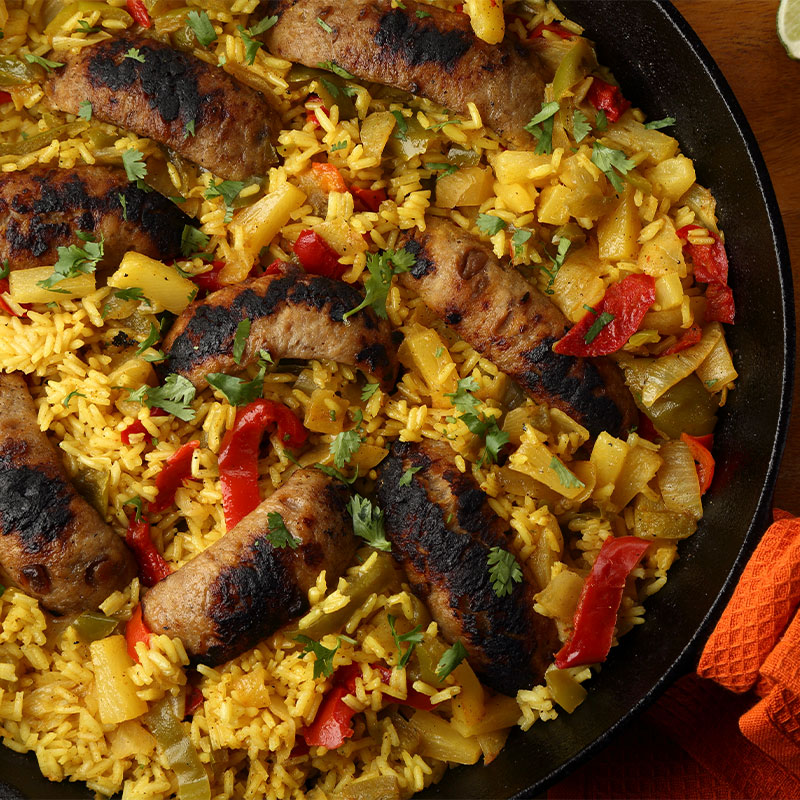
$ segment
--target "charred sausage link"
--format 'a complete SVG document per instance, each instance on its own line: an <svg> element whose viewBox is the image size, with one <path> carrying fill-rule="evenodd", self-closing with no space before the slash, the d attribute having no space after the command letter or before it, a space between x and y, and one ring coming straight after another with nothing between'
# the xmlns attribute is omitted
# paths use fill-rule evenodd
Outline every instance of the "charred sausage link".
<svg viewBox="0 0 800 800"><path fill-rule="evenodd" d="M179 256L183 227L192 221L174 203L156 191L145 191L128 181L123 170L101 166L78 165L68 170L39 165L24 170L0 175L0 264L7 258L11 270L56 264L58 246L82 245L77 232L91 233L97 241L103 239L104 255L101 265L116 266L126 251L132 250L157 259L171 259Z"/></svg>
<svg viewBox="0 0 800 800"><path fill-rule="evenodd" d="M361 79L388 85L428 98L454 112L467 114L470 101L475 104L485 124L497 132L504 141L516 147L530 147L534 139L523 128L540 109L544 94L543 68L538 58L521 43L510 38L498 45L490 45L474 36L467 16L410 1L393 8L390 0L267 0L262 5L268 15L278 15L278 22L263 36L268 48L275 55L313 68L330 61ZM316 22L322 19L326 28Z"/></svg>
<svg viewBox="0 0 800 800"><path fill-rule="evenodd" d="M53 446L38 426L35 406L23 378L17 374L0 373L0 564L4 579L40 601L45 608L59 614L75 613L96 608L112 592L125 586L136 574L135 563L123 540L103 522L98 514L74 489Z"/></svg>
<svg viewBox="0 0 800 800"><path fill-rule="evenodd" d="M259 351L266 348L275 360L286 357L302 359L325 358L354 366L375 377L387 391L394 385L398 367L388 323L379 319L370 308L363 309L344 322L343 315L361 303L362 297L355 288L341 281L308 274L287 265L285 272L251 280L220 290L189 306L177 320L164 343L167 358L163 365L164 371L184 375L200 389L206 386L205 376L210 373L239 371L259 358ZM233 360L233 346L237 327L244 318L251 321L250 332L240 365Z"/></svg>
<svg viewBox="0 0 800 800"><path fill-rule="evenodd" d="M314 469L304 469L297 472L220 540L152 588L143 599L144 620L152 631L178 637L195 660L210 664L222 663L245 651L308 609L307 592L314 585L320 571L324 569L329 583L335 583L354 555L356 546L351 519L346 508L348 493L344 486ZM269 540L271 514L278 514L297 544L296 548L273 546Z"/></svg>
<svg viewBox="0 0 800 800"><path fill-rule="evenodd" d="M604 430L616 435L634 424L637 417L635 405L618 367L608 359L583 359L555 354L552 347L568 330L569 323L557 307L515 270L503 267L490 248L449 220L429 218L425 232L413 231L402 236L400 241L416 258L416 264L401 279L404 285L419 293L426 305L478 351L519 383L532 398L564 411L587 428L594 437Z"/></svg>
<svg viewBox="0 0 800 800"><path fill-rule="evenodd" d="M67 65L53 73L46 87L49 100L60 110L77 115L81 101L91 101L94 119L111 123L166 145L179 154L226 179L243 180L255 175L263 175L278 161L272 138L280 128L277 116L262 94L234 80L222 69L149 38L126 34L85 47L78 53L58 57ZM138 51L139 58L125 57L131 49Z"/></svg>
<svg viewBox="0 0 800 800"><path fill-rule="evenodd" d="M425 601L444 638L452 643L458 638L468 651L469 663L488 686L511 696L540 682L558 644L554 623L533 611L536 585L527 568L523 567L524 578L509 595L499 598L493 589L487 560L492 547L508 550L510 535L507 525L490 509L486 497L470 475L460 473L454 462L451 448L445 443L427 441L421 444L395 444L391 455L382 463L376 492L384 514L386 531L396 558L402 563L413 590ZM400 485L401 477L411 467L418 470L407 485Z"/></svg>

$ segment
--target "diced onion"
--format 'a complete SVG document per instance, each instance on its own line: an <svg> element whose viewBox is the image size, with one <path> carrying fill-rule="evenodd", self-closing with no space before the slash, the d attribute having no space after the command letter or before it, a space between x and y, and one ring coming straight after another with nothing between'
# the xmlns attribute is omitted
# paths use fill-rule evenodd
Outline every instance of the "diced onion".
<svg viewBox="0 0 800 800"><path fill-rule="evenodd" d="M679 513L688 514L696 520L701 519L703 514L699 481L693 458L687 445L681 441L672 441L661 445L660 454L665 462L658 473L658 480L665 506L668 510Z"/></svg>
<svg viewBox="0 0 800 800"><path fill-rule="evenodd" d="M708 356L697 368L697 374L707 391L711 393L718 393L735 381L738 377L738 373L734 367L730 352L723 336L721 337Z"/></svg>

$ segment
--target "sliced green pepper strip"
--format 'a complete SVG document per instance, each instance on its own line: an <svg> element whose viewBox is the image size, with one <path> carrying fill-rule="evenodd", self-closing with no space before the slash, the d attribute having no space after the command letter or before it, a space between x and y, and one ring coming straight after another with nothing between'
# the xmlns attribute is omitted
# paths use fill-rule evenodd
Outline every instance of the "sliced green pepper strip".
<svg viewBox="0 0 800 800"><path fill-rule="evenodd" d="M0 56L0 87L9 87L23 85L42 80L44 76L44 70L40 67L14 57L6 56Z"/></svg>
<svg viewBox="0 0 800 800"><path fill-rule="evenodd" d="M565 54L556 71L552 85L554 99L558 101L565 92L588 74L587 63L591 64L595 59L594 54L587 40L580 37L571 49Z"/></svg>
<svg viewBox="0 0 800 800"><path fill-rule="evenodd" d="M85 121L64 124L22 140L8 144L0 144L0 156L17 155L27 155L47 146L54 139L63 140L74 136L84 131L88 126Z"/></svg>
<svg viewBox="0 0 800 800"><path fill-rule="evenodd" d="M294 64L289 71L286 77L287 83L294 88L301 86L321 77L328 78L331 73L318 69L312 68L299 64Z"/></svg>
<svg viewBox="0 0 800 800"><path fill-rule="evenodd" d="M142 718L145 725L155 737L159 747L176 776L178 783L178 800L210 800L211 792L208 776L195 748L181 721L176 717L173 711L171 697L168 695L153 706Z"/></svg>
<svg viewBox="0 0 800 800"><path fill-rule="evenodd" d="M389 141L389 146L395 155L409 159L416 155L426 152L429 143L437 134L423 127L415 115L409 118L405 118L406 129L401 133L396 129Z"/></svg>
<svg viewBox="0 0 800 800"><path fill-rule="evenodd" d="M712 433L716 422L716 412L719 407L717 401L706 390L696 374L691 374L668 390L649 407L641 409L657 429L671 438L678 438L683 431L695 437Z"/></svg>
<svg viewBox="0 0 800 800"><path fill-rule="evenodd" d="M111 6L105 2L100 2L96 0L80 0L64 7L50 22L44 29L45 35L52 36L58 33L68 21L77 14L88 15L97 12L105 19L110 19L121 22L128 26L132 24L132 18L124 9Z"/></svg>
<svg viewBox="0 0 800 800"><path fill-rule="evenodd" d="M84 612L75 620L74 625L80 637L85 641L93 641L105 638L114 631L118 624L118 620L107 616L99 612Z"/></svg>

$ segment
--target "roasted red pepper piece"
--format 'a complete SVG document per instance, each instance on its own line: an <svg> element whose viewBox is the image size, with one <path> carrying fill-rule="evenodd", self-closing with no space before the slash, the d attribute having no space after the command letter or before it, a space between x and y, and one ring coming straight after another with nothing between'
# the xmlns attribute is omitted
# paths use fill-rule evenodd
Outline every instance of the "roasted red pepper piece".
<svg viewBox="0 0 800 800"><path fill-rule="evenodd" d="M133 18L136 23L145 28L150 28L152 25L152 21L143 0L127 0L126 4L128 12Z"/></svg>
<svg viewBox="0 0 800 800"><path fill-rule="evenodd" d="M322 104L321 99L317 94L310 94L305 105L307 110L306 115L307 122L311 122L314 128L320 128L321 124L317 118L315 111L316 108L320 108L327 116L330 113L328 108Z"/></svg>
<svg viewBox="0 0 800 800"><path fill-rule="evenodd" d="M337 192L344 193L348 191L347 186L338 168L331 164L319 162L314 162L311 166L316 180L320 187L327 192Z"/></svg>
<svg viewBox="0 0 800 800"><path fill-rule="evenodd" d="M564 39L571 38L575 35L558 24L549 24L539 23L530 33L527 38L531 39L541 37L545 30L556 34Z"/></svg>
<svg viewBox="0 0 800 800"><path fill-rule="evenodd" d="M706 298L707 302L706 317L709 321L716 321L728 324L733 324L735 320L735 305L732 290L728 286L717 284L708 284L706 291Z"/></svg>
<svg viewBox="0 0 800 800"><path fill-rule="evenodd" d="M339 255L320 235L311 230L305 230L300 235L294 245L293 250L306 272L331 278L340 279L348 267L339 263Z"/></svg>
<svg viewBox="0 0 800 800"><path fill-rule="evenodd" d="M191 469L192 455L199 445L199 441L193 440L183 445L168 458L161 471L156 478L157 495L155 500L149 505L149 512L159 512L167 508L173 503L177 489L187 480L191 478Z"/></svg>
<svg viewBox="0 0 800 800"><path fill-rule="evenodd" d="M0 91L0 104L3 104L8 102L11 101L12 97L10 93L4 91Z"/></svg>
<svg viewBox="0 0 800 800"><path fill-rule="evenodd" d="M189 685L187 692L185 706L185 716L192 716L203 703L204 701L204 697L202 691L196 685Z"/></svg>
<svg viewBox="0 0 800 800"><path fill-rule="evenodd" d="M582 590L575 615L572 635L556 655L555 666L560 669L597 663L604 661L610 650L616 619L627 577L642 558L649 545L647 541L634 537L608 538L600 551Z"/></svg>
<svg viewBox="0 0 800 800"><path fill-rule="evenodd" d="M212 264L212 269L204 273L192 276L191 280L201 291L212 292L219 290L224 286L219 279L220 274L225 266L225 262L221 261L214 261Z"/></svg>
<svg viewBox="0 0 800 800"><path fill-rule="evenodd" d="M370 190L355 186L351 186L350 191L354 198L354 206L356 211L364 212L365 211L378 212L380 206L387 198L387 194L384 189Z"/></svg>
<svg viewBox="0 0 800 800"><path fill-rule="evenodd" d="M343 698L351 692L343 686L334 686L326 695L311 725L304 729L303 736L308 746L321 746L333 751L344 744L345 740L353 735L352 719L356 712L343 702Z"/></svg>
<svg viewBox="0 0 800 800"><path fill-rule="evenodd" d="M715 469L715 460L709 449L713 446L713 435L709 434L701 437L695 437L683 432L680 438L689 448L696 465L701 494L705 493L712 483Z"/></svg>
<svg viewBox="0 0 800 800"><path fill-rule="evenodd" d="M633 274L608 288L604 297L596 308L596 313L588 312L554 347L555 352L564 355L584 357L593 357L610 354L619 350L638 329L644 316L655 300L655 281L652 276L641 274ZM613 315L613 319L588 343L585 338L602 313Z"/></svg>
<svg viewBox="0 0 800 800"><path fill-rule="evenodd" d="M149 629L143 619L141 603L135 608L131 618L126 625L125 634L127 649L128 654L134 662L139 663L139 659L136 650L135 646L137 642L141 641L149 646L150 637L152 632Z"/></svg>
<svg viewBox="0 0 800 800"><path fill-rule="evenodd" d="M142 582L145 586L151 587L170 574L173 570L158 551L153 542L151 536L150 524L142 519L137 521L135 516L131 516L126 534L126 543L135 556L139 569L139 575Z"/></svg>
<svg viewBox="0 0 800 800"><path fill-rule="evenodd" d="M279 274L283 272L286 266L286 262L280 259L275 259L265 270L264 275L272 275Z"/></svg>
<svg viewBox="0 0 800 800"><path fill-rule="evenodd" d="M132 436L138 434L143 434L148 432L140 419L136 421L124 429L121 433L121 439L124 444L129 445ZM155 408L150 409L150 416L153 417L166 416L168 412L160 408L155 407Z"/></svg>
<svg viewBox="0 0 800 800"><path fill-rule="evenodd" d="M632 105L623 95L619 87L612 85L594 76L592 84L586 95L587 100L598 110L604 111L608 120L612 123L618 121L622 114Z"/></svg>
<svg viewBox="0 0 800 800"><path fill-rule="evenodd" d="M299 420L284 404L261 399L253 402L238 411L233 428L227 432L222 442L218 458L222 496L227 529L231 529L243 518L260 504L258 484L258 455L261 438L268 425L276 424L279 438L288 448L296 448L305 443L308 433Z"/></svg>
<svg viewBox="0 0 800 800"><path fill-rule="evenodd" d="M672 346L660 353L661 356L674 354L683 350L700 342L702 335L702 330L698 324L692 324Z"/></svg>

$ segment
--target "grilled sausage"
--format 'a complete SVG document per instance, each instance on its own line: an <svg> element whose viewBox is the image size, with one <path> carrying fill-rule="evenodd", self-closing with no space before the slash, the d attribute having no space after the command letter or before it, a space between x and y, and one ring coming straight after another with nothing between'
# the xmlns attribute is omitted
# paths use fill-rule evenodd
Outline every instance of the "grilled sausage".
<svg viewBox="0 0 800 800"><path fill-rule="evenodd" d="M101 519L98 514L74 489L53 446L38 426L35 406L21 375L0 373L0 562L4 579L40 601L45 608L59 614L75 613L96 608L111 592L124 586L137 574L133 557L122 540Z"/></svg>
<svg viewBox="0 0 800 800"><path fill-rule="evenodd" d="M220 540L152 588L143 599L144 620L152 631L178 637L195 660L210 664L222 663L249 649L283 625L308 610L307 594L324 568L329 585L334 584L351 560L357 547L347 506L348 492L344 486L315 469L304 469L297 472ZM270 514L279 514L288 530L298 541L297 549L273 547L269 540Z"/></svg>
<svg viewBox="0 0 800 800"><path fill-rule="evenodd" d="M79 231L93 234L96 240L103 239L104 255L101 265L116 266L126 251L133 250L153 258L172 259L179 255L183 227L192 221L174 203L155 191L144 191L128 180L123 170L99 166L77 166L71 169L58 169L43 165L16 172L0 174L0 263L7 258L11 270L56 264L58 246L83 245L77 235Z"/></svg>
<svg viewBox="0 0 800 800"><path fill-rule="evenodd" d="M429 218L426 232L414 231L401 236L401 244L416 257L416 264L401 279L404 285L417 291L427 305L466 341L504 372L519 382L531 397L564 411L588 429L593 438L604 430L616 435L636 423L637 415L633 399L616 364L608 359L583 359L556 354L551 347L568 331L569 324L558 308L513 268L504 268L489 247L448 220Z"/></svg>
<svg viewBox="0 0 800 800"><path fill-rule="evenodd" d="M206 387L205 376L210 373L240 371L248 364L257 360L261 349L266 349L275 360L286 357L302 359L325 358L352 365L377 378L383 388L388 390L394 385L398 367L388 323L378 319L370 308L363 309L343 323L343 314L360 304L363 298L355 288L341 281L308 274L286 265L285 272L246 281L239 285L224 288L189 306L177 320L163 344L167 357L162 367L165 373L178 373L189 379L199 389ZM245 319L252 321L241 364L234 362L233 347L238 324Z"/></svg>
<svg viewBox="0 0 800 800"><path fill-rule="evenodd" d="M469 101L475 104L485 124L497 132L506 143L516 147L530 147L534 139L523 128L540 109L544 94L543 68L537 57L518 41L509 39L498 45L490 45L473 35L468 16L409 1L392 9L390 0L266 0L266 14L279 16L278 22L263 36L268 48L275 55L313 67L325 62L332 62L361 79L393 86L428 98L454 112L467 113ZM316 22L322 19L326 28Z"/></svg>
<svg viewBox="0 0 800 800"><path fill-rule="evenodd" d="M54 72L47 84L47 94L52 104L62 111L77 114L81 102L87 99L92 103L93 118L114 124L166 145L179 154L226 179L243 180L255 175L263 175L278 161L271 137L280 129L278 118L262 94L236 81L221 69L149 38L127 34L88 46L77 53L59 57L67 66ZM140 59L125 56L131 49L138 50Z"/></svg>
<svg viewBox="0 0 800 800"><path fill-rule="evenodd" d="M488 563L490 548L497 547L507 551L510 532L506 524L490 509L485 495L470 475L461 473L455 465L451 448L444 443L427 441L422 444L396 443L390 456L382 463L376 493L384 515L385 527L395 557L402 563L413 590L425 601L444 638L451 643L459 639L466 648L470 664L488 686L511 696L540 682L559 642L553 622L534 612L535 579L523 565L523 581L515 584L512 593L499 598L492 587ZM401 484L402 475L410 468L418 469L407 486Z"/></svg>

